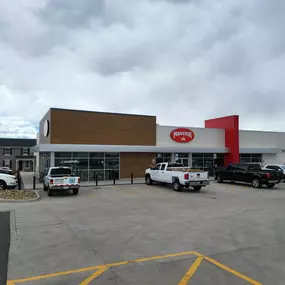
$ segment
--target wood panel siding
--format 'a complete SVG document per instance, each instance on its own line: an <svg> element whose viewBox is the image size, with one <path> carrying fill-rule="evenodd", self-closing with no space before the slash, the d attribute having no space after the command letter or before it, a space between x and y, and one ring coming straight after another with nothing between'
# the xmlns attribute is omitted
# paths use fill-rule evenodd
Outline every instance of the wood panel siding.
<svg viewBox="0 0 285 285"><path fill-rule="evenodd" d="M133 115L82 111L58 109L51 109L51 144L88 144L111 145L156 145L156 116L151 116Z"/></svg>
<svg viewBox="0 0 285 285"><path fill-rule="evenodd" d="M52 129L51 122L51 110L48 110L48 111L41 120L40 122L39 131L39 143L42 144L49 144L51 141L51 127ZM45 120L49 120L49 133L48 137L45 137L44 134L44 124Z"/></svg>
<svg viewBox="0 0 285 285"><path fill-rule="evenodd" d="M145 171L152 163L152 159L155 158L155 153L120 153L120 178L130 178L132 172L134 174L134 178L139 178L144 177Z"/></svg>

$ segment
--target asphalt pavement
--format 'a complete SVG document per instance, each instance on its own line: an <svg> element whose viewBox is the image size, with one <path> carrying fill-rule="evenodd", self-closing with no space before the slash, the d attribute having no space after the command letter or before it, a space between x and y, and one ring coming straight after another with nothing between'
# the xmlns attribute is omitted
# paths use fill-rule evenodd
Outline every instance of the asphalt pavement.
<svg viewBox="0 0 285 285"><path fill-rule="evenodd" d="M145 284L182 285L190 284L205 285L211 284L224 285L285 285L285 226L284 222L285 210L285 182L272 189L265 188L255 189L250 186L226 183L218 184L213 182L198 193L186 189L182 192L176 192L170 187L158 185L147 186L143 185L88 187L82 187L78 195L64 194L48 197L46 192L40 191L41 201L26 203L0 203L0 210L11 210L11 241L8 272L9 285L54 285L58 284L85 285L101 284L106 285L141 285Z"/></svg>
<svg viewBox="0 0 285 285"><path fill-rule="evenodd" d="M8 261L10 242L10 212L0 212L0 285L5 285L7 280L7 275Z"/></svg>

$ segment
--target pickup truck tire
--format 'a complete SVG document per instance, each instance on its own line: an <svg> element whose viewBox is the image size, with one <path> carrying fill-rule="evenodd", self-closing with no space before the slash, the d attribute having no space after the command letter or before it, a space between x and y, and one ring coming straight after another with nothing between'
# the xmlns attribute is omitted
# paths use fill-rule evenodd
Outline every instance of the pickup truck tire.
<svg viewBox="0 0 285 285"><path fill-rule="evenodd" d="M145 177L146 184L148 185L152 185L153 182L149 174L148 173Z"/></svg>
<svg viewBox="0 0 285 285"><path fill-rule="evenodd" d="M48 196L53 196L54 192L49 186L48 189Z"/></svg>
<svg viewBox="0 0 285 285"><path fill-rule="evenodd" d="M254 178L252 181L252 186L255 188L261 188L262 186L261 182L259 178Z"/></svg>
<svg viewBox="0 0 285 285"><path fill-rule="evenodd" d="M47 186L43 183L43 189L44 191L48 191L48 190Z"/></svg>
<svg viewBox="0 0 285 285"><path fill-rule="evenodd" d="M274 184L267 184L268 189L269 188L272 188L276 185Z"/></svg>
<svg viewBox="0 0 285 285"><path fill-rule="evenodd" d="M7 186L5 181L1 180L0 181L0 190L6 190Z"/></svg>
<svg viewBox="0 0 285 285"><path fill-rule="evenodd" d="M194 187L194 191L200 191L202 187L200 186L194 186L193 189Z"/></svg>
<svg viewBox="0 0 285 285"><path fill-rule="evenodd" d="M217 183L223 183L223 182L222 178L218 175L217 176Z"/></svg>
<svg viewBox="0 0 285 285"><path fill-rule="evenodd" d="M182 187L179 181L180 180L175 180L173 183L173 187L174 191L181 192L182 191Z"/></svg>
<svg viewBox="0 0 285 285"><path fill-rule="evenodd" d="M79 191L79 189L73 189L73 195L78 195Z"/></svg>

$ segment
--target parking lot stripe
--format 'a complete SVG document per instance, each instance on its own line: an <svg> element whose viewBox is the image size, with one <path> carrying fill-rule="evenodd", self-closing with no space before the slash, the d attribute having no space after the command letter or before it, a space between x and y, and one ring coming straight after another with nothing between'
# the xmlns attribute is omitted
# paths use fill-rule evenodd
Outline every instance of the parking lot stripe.
<svg viewBox="0 0 285 285"><path fill-rule="evenodd" d="M205 255L204 259L222 269L248 282L253 285L262 285L261 283L250 278L228 267L222 264L217 261L206 256Z"/></svg>
<svg viewBox="0 0 285 285"><path fill-rule="evenodd" d="M16 283L20 283L45 279L49 278L56 277L77 273L98 270L83 282L90 280L88 283L82 283L79 285L86 285L103 273L110 267L116 267L129 264L157 260L189 255L193 255L198 257L178 285L186 285L193 275L203 260L205 260L230 273L248 282L253 285L262 285L261 283L250 278L224 265L213 259L198 252L194 251L189 251L185 252L164 255L160 256L156 256L144 258L140 258L135 260L131 260L113 263L100 265L78 269L71 270L42 275L22 279L10 280L8 281L7 285L15 285ZM92 277L94 279L88 279Z"/></svg>
<svg viewBox="0 0 285 285"><path fill-rule="evenodd" d="M186 251L188 252L183 252L179 253L171 254L160 256L155 256L146 258L142 258L134 260L125 261L108 264L100 265L89 267L84 268L65 271L42 275L31 277L20 279L10 280L10 282L19 283L27 282L31 281L35 281L49 278L61 276L68 275L75 273L79 273L98 269L108 267L115 267L125 265L132 263L137 263L149 261L154 260L164 259L172 257L176 257L188 255L196 255L196 251Z"/></svg>
<svg viewBox="0 0 285 285"><path fill-rule="evenodd" d="M178 285L187 285L189 281L192 277L200 265L203 260L203 257L198 257L195 261L191 266L190 268L181 280Z"/></svg>
<svg viewBox="0 0 285 285"><path fill-rule="evenodd" d="M80 285L87 285L98 277L105 272L108 268L109 267L103 267L101 268L97 271L82 282L81 281Z"/></svg>

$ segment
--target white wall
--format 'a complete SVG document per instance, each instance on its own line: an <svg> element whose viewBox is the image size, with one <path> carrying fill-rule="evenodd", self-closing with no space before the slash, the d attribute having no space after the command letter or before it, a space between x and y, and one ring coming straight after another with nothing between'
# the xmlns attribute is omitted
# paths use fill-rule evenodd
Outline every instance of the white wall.
<svg viewBox="0 0 285 285"><path fill-rule="evenodd" d="M250 131L242 130L239 132L240 142L240 148L284 148L285 150L285 133L277 132L272 132Z"/></svg>
<svg viewBox="0 0 285 285"><path fill-rule="evenodd" d="M186 127L193 131L195 135L195 138L191 142L183 144L175 142L170 138L170 134L173 130L177 128L181 128L182 127L172 126L163 126L157 125L157 146L173 146L182 145L194 147L209 147L224 148L225 146L225 137L224 130L222 129L214 129L196 128Z"/></svg>
<svg viewBox="0 0 285 285"><path fill-rule="evenodd" d="M268 164L269 163L284 164L285 166L285 153L279 153L275 154L263 154L263 162Z"/></svg>

